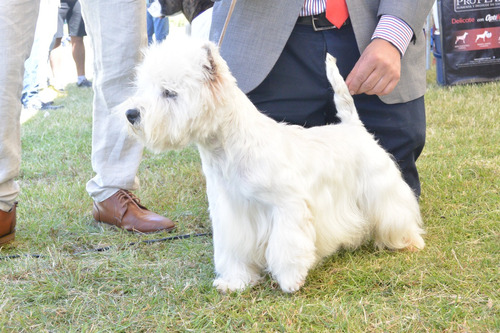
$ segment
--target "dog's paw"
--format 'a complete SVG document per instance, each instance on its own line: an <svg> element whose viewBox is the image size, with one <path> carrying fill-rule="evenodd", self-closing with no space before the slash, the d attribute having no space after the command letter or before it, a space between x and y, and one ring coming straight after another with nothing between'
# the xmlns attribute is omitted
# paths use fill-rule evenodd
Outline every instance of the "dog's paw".
<svg viewBox="0 0 500 333"><path fill-rule="evenodd" d="M218 278L214 280L213 285L217 290L223 293L231 292L236 291L242 291L249 285L240 279L226 279Z"/></svg>
<svg viewBox="0 0 500 333"><path fill-rule="evenodd" d="M304 279L295 280L291 279L280 279L282 280L278 281L281 288L283 292L289 293L293 293L296 292L304 285L305 281Z"/></svg>
<svg viewBox="0 0 500 333"><path fill-rule="evenodd" d="M411 252L417 252L421 250L425 247L425 243L423 239L420 235L416 235L407 243L409 243L408 246L406 246L404 250Z"/></svg>

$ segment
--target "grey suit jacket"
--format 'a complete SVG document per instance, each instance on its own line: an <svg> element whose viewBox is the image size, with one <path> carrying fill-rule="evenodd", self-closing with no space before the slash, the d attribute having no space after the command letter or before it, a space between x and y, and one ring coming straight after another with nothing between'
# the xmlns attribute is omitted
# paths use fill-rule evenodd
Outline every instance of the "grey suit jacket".
<svg viewBox="0 0 500 333"><path fill-rule="evenodd" d="M275 64L285 45L291 33L305 0L238 0L225 34L220 53L227 62L241 89L247 94L262 82ZM389 14L401 18L414 30L414 39L410 44L402 60L401 78L399 83L391 94L379 97L386 103L400 103L413 100L424 95L426 88L425 55L425 37L423 31L424 22L435 0L347 0L350 17L360 52L364 50L369 43L380 16L385 14ZM221 0L214 4L210 40L218 42L232 0Z"/></svg>

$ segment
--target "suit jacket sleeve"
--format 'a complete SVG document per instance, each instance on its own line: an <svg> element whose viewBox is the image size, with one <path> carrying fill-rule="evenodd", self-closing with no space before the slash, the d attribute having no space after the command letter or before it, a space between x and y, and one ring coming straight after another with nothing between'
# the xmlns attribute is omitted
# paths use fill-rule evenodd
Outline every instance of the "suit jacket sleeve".
<svg viewBox="0 0 500 333"><path fill-rule="evenodd" d="M349 12L360 53L362 53L367 46L371 41L371 37L378 23L379 18L384 14L396 16L404 21L410 26L414 33L414 37L407 49L402 59L401 68L401 77L399 82L394 91L387 95L379 97L384 102L390 104L407 102L423 96L426 90L425 52L426 40L423 30L427 15L432 7L434 0L382 0L378 1L366 0L347 0Z"/></svg>
<svg viewBox="0 0 500 333"><path fill-rule="evenodd" d="M421 30L432 7L434 0L411 0L407 1L395 0L384 0L380 2L377 15L379 18L383 15L393 15L403 20L411 27L414 32Z"/></svg>

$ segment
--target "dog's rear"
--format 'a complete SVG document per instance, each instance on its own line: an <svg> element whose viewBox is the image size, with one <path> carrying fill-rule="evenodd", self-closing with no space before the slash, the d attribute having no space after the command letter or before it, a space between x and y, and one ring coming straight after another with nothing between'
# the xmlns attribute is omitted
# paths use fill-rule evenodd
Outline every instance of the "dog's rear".
<svg viewBox="0 0 500 333"><path fill-rule="evenodd" d="M425 244L421 236L424 232L422 228L422 221L417 200L412 190L403 180L401 176L387 176L387 174L401 174L396 165L393 161L376 159L370 156L364 161L372 165L373 170L381 170L366 176L366 182L364 198L360 203L365 213L365 217L373 223L374 227L373 231L375 240L375 244L378 248L401 249L405 248L411 250L422 249ZM334 57L327 53L326 64L327 76L334 91L334 100L338 116L343 124L364 126L360 120L352 97L345 82L340 74ZM383 149L376 143L373 147L367 149L376 150Z"/></svg>

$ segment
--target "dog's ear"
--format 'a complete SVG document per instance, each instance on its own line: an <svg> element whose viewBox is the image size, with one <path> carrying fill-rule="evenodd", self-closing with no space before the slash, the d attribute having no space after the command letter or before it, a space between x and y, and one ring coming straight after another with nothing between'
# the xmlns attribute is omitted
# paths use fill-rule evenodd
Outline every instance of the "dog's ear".
<svg viewBox="0 0 500 333"><path fill-rule="evenodd" d="M207 76L210 81L214 81L217 75L217 65L215 61L214 57L217 51L214 44L210 42L208 42L203 45L203 49L206 51L207 55L207 61L208 63L203 65L203 68Z"/></svg>
<svg viewBox="0 0 500 333"><path fill-rule="evenodd" d="M218 47L213 42L206 42L202 46L206 53L206 61L204 61L203 68L204 74L206 78L206 86L209 92L212 96L211 100L219 104L224 103L226 92L233 90L231 89L226 89L230 86L236 86L236 82L234 78L230 73L229 69L226 63L222 58L219 53Z"/></svg>

